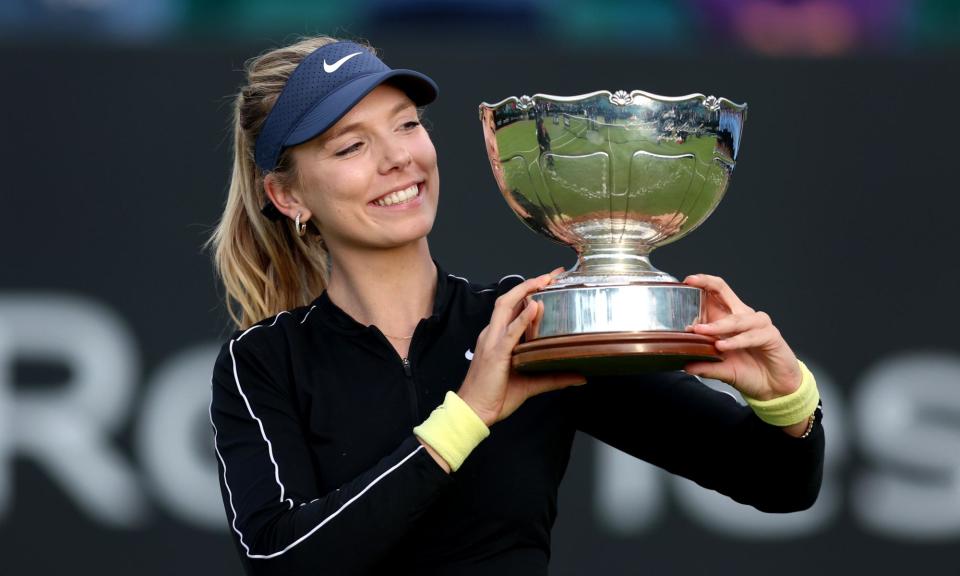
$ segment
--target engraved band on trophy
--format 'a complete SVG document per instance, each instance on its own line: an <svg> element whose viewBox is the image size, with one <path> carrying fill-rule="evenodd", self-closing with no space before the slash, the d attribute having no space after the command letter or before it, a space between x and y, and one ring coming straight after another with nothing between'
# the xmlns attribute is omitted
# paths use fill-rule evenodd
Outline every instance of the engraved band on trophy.
<svg viewBox="0 0 960 576"><path fill-rule="evenodd" d="M514 351L513 366L524 371L570 370L592 375L678 369L690 361L719 359L711 338L685 331L702 317L702 290L682 284L650 263L650 251L686 236L713 212L727 189L737 155L747 107L722 98L697 94L669 98L640 91L600 91L573 97L542 95L511 97L494 104L480 104L480 115L488 154L496 181L510 208L534 231L577 251L577 264L531 298L544 304L542 320L527 331L525 339Z"/></svg>

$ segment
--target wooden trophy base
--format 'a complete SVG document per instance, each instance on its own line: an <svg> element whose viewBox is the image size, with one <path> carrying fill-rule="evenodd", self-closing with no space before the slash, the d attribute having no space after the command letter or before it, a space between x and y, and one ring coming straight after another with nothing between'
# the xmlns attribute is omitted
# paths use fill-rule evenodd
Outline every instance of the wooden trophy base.
<svg viewBox="0 0 960 576"><path fill-rule="evenodd" d="M518 345L513 352L512 365L517 371L530 373L547 372L577 372L585 376L624 375L663 371L679 370L686 364L697 361L720 361L719 354L713 345L714 339L707 336L685 332L622 332L592 333L541 338Z"/></svg>

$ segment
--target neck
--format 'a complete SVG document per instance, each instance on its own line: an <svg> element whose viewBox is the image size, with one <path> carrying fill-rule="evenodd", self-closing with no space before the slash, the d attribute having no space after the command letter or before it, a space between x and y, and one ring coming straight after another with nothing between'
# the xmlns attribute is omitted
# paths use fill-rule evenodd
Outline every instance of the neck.
<svg viewBox="0 0 960 576"><path fill-rule="evenodd" d="M426 239L422 237L419 241L391 250L373 250L367 251L331 250L332 263L328 293L331 301L360 323L377 326L384 335L404 338L410 336L421 319L432 314L435 295L437 272L431 257Z"/></svg>

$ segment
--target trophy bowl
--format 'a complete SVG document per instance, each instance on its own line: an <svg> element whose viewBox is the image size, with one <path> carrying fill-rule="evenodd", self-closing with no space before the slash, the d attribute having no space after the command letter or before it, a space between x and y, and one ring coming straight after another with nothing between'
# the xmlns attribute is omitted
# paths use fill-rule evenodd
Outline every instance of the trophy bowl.
<svg viewBox="0 0 960 576"><path fill-rule="evenodd" d="M577 264L557 277L553 284L530 297L544 304L542 320L529 328L522 343L514 351L513 366L522 371L570 370L588 374L617 374L676 369L691 361L720 359L711 338L686 331L702 317L702 290L685 285L650 264L651 251L688 235L713 212L726 191L735 164L747 107L729 100L698 94L670 98L641 91L599 91L572 97L544 95L511 97L494 104L481 103L480 114L487 151L497 185L512 210L530 229L577 251Z"/></svg>

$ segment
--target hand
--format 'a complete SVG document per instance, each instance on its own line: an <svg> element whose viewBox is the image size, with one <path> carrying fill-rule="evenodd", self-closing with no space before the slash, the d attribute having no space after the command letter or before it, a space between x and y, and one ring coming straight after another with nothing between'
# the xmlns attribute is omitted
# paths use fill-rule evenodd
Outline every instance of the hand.
<svg viewBox="0 0 960 576"><path fill-rule="evenodd" d="M540 393L585 383L586 379L579 374L561 373L538 375L525 375L514 372L511 367L512 352L525 330L533 323L538 322L543 310L542 305L527 297L531 294L547 286L564 268L558 268L552 272L523 282L498 298L488 326L481 331L474 349L474 355L468 372L458 394L480 417L488 427L509 416L527 399Z"/></svg>
<svg viewBox="0 0 960 576"><path fill-rule="evenodd" d="M691 374L723 381L733 386L744 395L755 399L766 400L791 393L799 387L802 377L796 357L766 313L755 311L741 301L722 278L706 275L694 275L685 279L684 284L704 289L706 296L704 308L706 322L694 325L688 329L692 332L718 338L714 344L723 359L719 362L697 362L686 365L684 370Z"/></svg>

